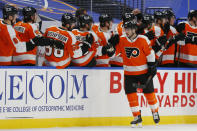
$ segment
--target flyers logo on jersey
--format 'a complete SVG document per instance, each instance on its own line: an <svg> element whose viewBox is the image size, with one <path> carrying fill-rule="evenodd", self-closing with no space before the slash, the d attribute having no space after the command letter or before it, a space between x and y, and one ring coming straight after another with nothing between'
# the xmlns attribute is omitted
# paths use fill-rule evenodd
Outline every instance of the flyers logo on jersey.
<svg viewBox="0 0 197 131"><path fill-rule="evenodd" d="M135 57L139 56L140 52L138 48L132 47L125 47L126 56L129 58L134 57Z"/></svg>
<svg viewBox="0 0 197 131"><path fill-rule="evenodd" d="M17 38L13 38L13 42L16 44L18 44L18 42L19 42Z"/></svg>

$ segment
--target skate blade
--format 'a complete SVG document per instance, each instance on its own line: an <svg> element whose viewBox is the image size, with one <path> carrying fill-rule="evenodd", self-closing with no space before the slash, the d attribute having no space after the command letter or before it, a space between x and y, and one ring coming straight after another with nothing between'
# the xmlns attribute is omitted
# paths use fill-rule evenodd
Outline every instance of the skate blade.
<svg viewBox="0 0 197 131"><path fill-rule="evenodd" d="M142 123L137 123L139 124L131 124L131 127L134 128L142 128Z"/></svg>

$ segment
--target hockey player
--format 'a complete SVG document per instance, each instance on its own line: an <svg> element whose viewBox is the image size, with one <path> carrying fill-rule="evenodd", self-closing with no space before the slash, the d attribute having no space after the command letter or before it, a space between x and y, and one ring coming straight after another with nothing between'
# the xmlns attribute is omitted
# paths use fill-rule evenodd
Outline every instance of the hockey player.
<svg viewBox="0 0 197 131"><path fill-rule="evenodd" d="M23 21L17 22L14 27L17 32L19 36L20 40L26 42L33 38L37 36L42 36L38 28L38 24L36 23L37 17L37 12L35 8L31 7L24 7L22 10L23 17L24 17ZM36 61L37 47L30 51L24 53L20 53L14 52L13 57L13 59L14 65L33 66L36 64Z"/></svg>
<svg viewBox="0 0 197 131"><path fill-rule="evenodd" d="M172 46L168 46L165 50L166 51L161 52L163 53L162 56L163 54L161 61L160 66L167 67L176 67L175 58L177 47L176 43L172 44ZM166 10L163 12L163 16L164 14L166 21L165 19L164 27L162 28L166 28L165 35L166 33L166 38L169 40L176 36L177 34L177 32L175 28L173 27L175 15L174 14L171 10ZM169 44L169 43L170 42L166 43L166 45ZM175 40L174 42L176 42Z"/></svg>
<svg viewBox="0 0 197 131"><path fill-rule="evenodd" d="M69 66L72 58L78 57L82 55L83 53L83 52L80 47L76 46L76 38L72 32L71 31L72 29L75 25L75 19L71 13L67 13L63 14L61 19L62 25L61 27L56 27L54 26L47 28L45 33L44 36L50 38L57 40L64 44L64 49L58 49L50 46L46 47L45 60L46 67L47 66L51 66L61 69L65 68Z"/></svg>
<svg viewBox="0 0 197 131"><path fill-rule="evenodd" d="M99 38L99 45L103 47L104 46L105 46L110 42L114 44L117 44L119 41L119 35L113 35L113 32L111 31L113 22L112 21L112 17L108 14L103 14L99 16L99 20L100 24L98 25L93 25L92 29L96 34ZM105 55L101 56L97 56L96 59L96 66L99 67L107 67L111 66L109 64L110 57L108 55Z"/></svg>
<svg viewBox="0 0 197 131"><path fill-rule="evenodd" d="M130 12L125 12L127 13L123 13L122 17L122 21L118 24L116 28L115 27L114 35L118 34L119 36L119 37L123 35L124 34L125 34L123 27L123 22L132 21L130 20L134 20L138 21L137 20L136 16L132 13ZM121 53L120 54L116 54L116 56L110 58L110 63L111 67L121 67L123 66L123 62L122 58Z"/></svg>
<svg viewBox="0 0 197 131"><path fill-rule="evenodd" d="M124 25L126 35L121 36L120 39L118 46L120 46L117 51L122 53L125 81L125 90L129 102L130 108L134 117L134 119L131 123L132 126L135 126L137 124L141 125L142 121L141 114L141 112L139 108L138 97L136 89L133 85L133 83L136 83L145 84L149 76L152 75L154 76L156 74L155 57L154 51L153 51L151 47L150 42L146 36L142 35L138 35L136 34L137 28L137 23L134 21L128 21L130 22L125 22ZM158 111L157 99L156 99L154 91L153 80L151 80L151 82L147 85L145 89L143 89L143 92L150 106L153 116L154 122L157 124L160 120L159 116Z"/></svg>
<svg viewBox="0 0 197 131"><path fill-rule="evenodd" d="M142 21L142 25L141 25L143 30L141 31L138 30L138 33L146 36L150 39L148 40L153 40L155 37L155 33L153 31L153 27L154 19L152 15L145 14L143 17Z"/></svg>
<svg viewBox="0 0 197 131"><path fill-rule="evenodd" d="M13 27L14 23L15 24L18 13L18 10L13 6L9 5L5 5L3 8L3 19L4 20L0 21L0 34L2 34L0 37L0 65L13 65L13 58L12 56L14 52L16 52L20 53L32 50L37 46L39 45L43 46L51 44L52 45L56 43L54 41L50 39L46 39L42 37L35 37L25 42L21 42L17 33Z"/></svg>
<svg viewBox="0 0 197 131"><path fill-rule="evenodd" d="M117 26L114 31L114 34L119 34L117 35L122 36L124 34L123 27L123 22L130 21L130 20L134 20L134 18L137 22L137 19L135 15L133 13L129 12L126 12L122 14L122 20Z"/></svg>
<svg viewBox="0 0 197 131"><path fill-rule="evenodd" d="M180 61L180 65L178 66L185 67L197 67L197 51L196 53L197 47L197 10L191 10L188 14L188 21L182 22L177 25L177 28L176 28L179 33L182 33L186 35L187 36L185 40L185 44L184 45L180 45L179 50L179 55L177 56L178 61Z"/></svg>
<svg viewBox="0 0 197 131"><path fill-rule="evenodd" d="M87 15L81 15L78 20L79 24L79 29L75 29L71 32L76 36L78 46L79 45L84 45L83 48L86 52L83 56L76 58L72 59L72 65L75 66L81 66L92 67L96 65L96 61L95 57L97 53L97 47L99 46L98 42L98 38L96 34L92 31L91 30L93 24L93 20L91 16Z"/></svg>

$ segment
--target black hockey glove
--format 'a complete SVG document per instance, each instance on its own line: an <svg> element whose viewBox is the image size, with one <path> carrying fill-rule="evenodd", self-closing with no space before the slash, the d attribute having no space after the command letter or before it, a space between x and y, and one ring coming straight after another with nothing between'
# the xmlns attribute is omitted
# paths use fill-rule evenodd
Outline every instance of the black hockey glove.
<svg viewBox="0 0 197 131"><path fill-rule="evenodd" d="M165 35L160 37L156 40L156 43L161 46L165 46L165 45L167 41L167 37Z"/></svg>
<svg viewBox="0 0 197 131"><path fill-rule="evenodd" d="M167 49L173 45L174 44L178 42L179 41L184 41L185 39L185 35L183 33L179 33L179 34L175 36L170 39L169 40L167 45L166 48Z"/></svg>
<svg viewBox="0 0 197 131"><path fill-rule="evenodd" d="M107 56L112 57L115 53L115 48L111 45L107 44L106 46L103 46L102 51L102 55L109 55Z"/></svg>
<svg viewBox="0 0 197 131"><path fill-rule="evenodd" d="M152 46L152 49L156 52L158 52L164 45L165 47L165 45L167 41L167 37L165 35L160 37L156 40L155 45Z"/></svg>
<svg viewBox="0 0 197 131"><path fill-rule="evenodd" d="M197 36L188 36L185 38L185 42L186 44L189 43L197 45Z"/></svg>
<svg viewBox="0 0 197 131"><path fill-rule="evenodd" d="M150 76L151 74L151 76L155 76L157 72L157 67L155 62L149 62L147 63L148 65L148 73L146 73Z"/></svg>
<svg viewBox="0 0 197 131"><path fill-rule="evenodd" d="M52 44L53 42L53 47L59 49L64 49L64 43L61 41L52 39L51 41L53 41Z"/></svg>
<svg viewBox="0 0 197 131"><path fill-rule="evenodd" d="M87 45L88 43L90 47L93 43L94 42L94 38L92 34L90 33L91 34L87 34L85 40L84 41Z"/></svg>
<svg viewBox="0 0 197 131"><path fill-rule="evenodd" d="M110 39L108 40L109 44L113 46L115 49L115 47L119 42L120 39L118 34L114 34L116 35L112 35Z"/></svg>
<svg viewBox="0 0 197 131"><path fill-rule="evenodd" d="M148 37L149 40L151 40L155 38L155 35L153 31L150 31L145 34L144 35Z"/></svg>
<svg viewBox="0 0 197 131"><path fill-rule="evenodd" d="M48 38L41 36L37 36L35 37L28 42L26 42L27 51L33 50L36 46L49 46L54 47L59 49L63 49L64 48L64 44L60 41L52 39L53 38Z"/></svg>
<svg viewBox="0 0 197 131"><path fill-rule="evenodd" d="M36 46L36 44L31 40L28 42L26 42L26 47L27 51L29 51L33 50Z"/></svg>
<svg viewBox="0 0 197 131"><path fill-rule="evenodd" d="M186 37L185 34L181 33L179 33L179 34L173 37L174 41L175 42L180 41L184 41Z"/></svg>
<svg viewBox="0 0 197 131"><path fill-rule="evenodd" d="M170 25L168 21L167 23L165 23L162 29L163 29L165 35L166 34L167 35L170 29Z"/></svg>
<svg viewBox="0 0 197 131"><path fill-rule="evenodd" d="M85 43L84 42L82 46L80 46L80 47L82 51L83 55L87 54L89 50L90 47L89 44Z"/></svg>

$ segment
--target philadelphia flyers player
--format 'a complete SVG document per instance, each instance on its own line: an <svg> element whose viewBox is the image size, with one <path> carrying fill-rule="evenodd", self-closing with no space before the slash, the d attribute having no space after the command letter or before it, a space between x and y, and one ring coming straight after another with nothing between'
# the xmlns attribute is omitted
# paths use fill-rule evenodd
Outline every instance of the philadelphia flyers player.
<svg viewBox="0 0 197 131"><path fill-rule="evenodd" d="M19 36L21 41L28 41L33 38L37 36L42 36L42 35L39 30L38 25L36 22L38 16L37 15L37 10L35 8L31 7L24 7L22 10L23 18L24 16L23 21L20 21L16 23L14 27L17 32ZM14 66L15 65L19 65L23 66L27 65L32 66L36 65L37 49L37 47L30 51L24 53L20 53L14 52L13 57ZM42 48L41 46L40 48Z"/></svg>
<svg viewBox="0 0 197 131"><path fill-rule="evenodd" d="M181 35L182 32L185 36L186 34L185 43L184 45L180 45L179 50L179 56L176 56L179 58L177 58L179 62L179 66L182 67L197 67L197 51L196 53L197 47L197 10L191 10L188 14L188 21L185 21L178 24L176 28L177 30Z"/></svg>
<svg viewBox="0 0 197 131"><path fill-rule="evenodd" d="M96 65L96 58L95 58L97 54L97 49L99 46L99 42L98 44L99 39L97 35L92 31L91 30L93 24L93 20L92 17L86 14L84 15L79 16L78 23L78 29L76 29L72 30L72 32L76 37L77 41L77 45L85 45L82 47L84 47L83 49L87 52L80 57L74 58L72 60L72 66L81 66L91 67Z"/></svg>
<svg viewBox="0 0 197 131"><path fill-rule="evenodd" d="M77 46L76 43L76 39L75 35L71 32L72 29L75 25L75 17L70 13L66 13L64 14L63 14L61 19L62 25L61 27L57 27L53 26L46 29L46 31L44 35L45 37L54 39L64 44L64 48L62 49L58 49L54 47L48 46L46 48L45 58L45 62L46 66L51 66L61 69L65 68L69 66L71 62L71 59L74 58L84 55L82 54L87 52L83 52L82 47Z"/></svg>
<svg viewBox="0 0 197 131"><path fill-rule="evenodd" d="M142 122L141 114L141 110L139 108L137 90L133 85L133 83L136 83L145 84L145 83L150 75L155 75L157 71L156 69L155 62L155 54L152 48L151 47L150 42L147 37L143 35L139 35L136 33L137 29L137 25L136 21L129 21L124 23L125 35L121 36L119 44L118 43L119 48L117 48L116 53L122 52L123 62L124 72L125 82L124 80L125 86L125 90L128 100L131 111L134 117L134 119L131 123L132 127L137 125L141 126ZM159 123L160 119L159 115L158 110L157 100L154 91L153 79L151 81L143 91L144 94L150 106L152 113L154 122L157 124Z"/></svg>
<svg viewBox="0 0 197 131"><path fill-rule="evenodd" d="M0 34L3 34L1 35L0 36L0 65L13 65L13 54L14 52L21 53L33 50L36 46L39 46L52 45L56 44L56 41L42 37L33 37L27 41L21 41L19 36L17 32L15 30L13 26L15 24L18 13L18 11L16 7L9 5L5 5L3 8L2 12L3 14L3 20L0 21Z"/></svg>
<svg viewBox="0 0 197 131"><path fill-rule="evenodd" d="M101 14L99 17L99 25L93 25L92 29L96 34L99 38L99 45L103 47L104 46L108 45L110 43L117 44L119 39L119 35L114 35L112 31L111 31L113 23L111 15L107 14ZM109 66L110 57L106 54L107 55L97 56L96 57L96 66L99 67L109 67L110 65ZM115 46L114 47L115 49Z"/></svg>
<svg viewBox="0 0 197 131"><path fill-rule="evenodd" d="M137 17L130 11L131 12L126 12L122 14L122 21L118 24L114 30L114 38L116 34L116 37L118 33L119 37L123 35L124 34L125 34L123 27L123 22L129 21L132 20L136 20L137 22ZM115 56L110 58L110 63L111 67L121 67L123 66L123 62L122 58L121 53L120 54L116 54ZM115 41L117 41L117 39L112 39ZM114 47L117 48L119 47Z"/></svg>

